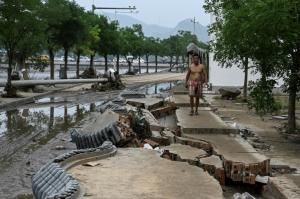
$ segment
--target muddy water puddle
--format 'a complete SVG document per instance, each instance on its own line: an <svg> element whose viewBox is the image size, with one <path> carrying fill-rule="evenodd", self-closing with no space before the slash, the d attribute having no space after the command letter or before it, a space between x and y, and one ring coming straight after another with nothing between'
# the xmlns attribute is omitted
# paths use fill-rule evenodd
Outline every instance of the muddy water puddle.
<svg viewBox="0 0 300 199"><path fill-rule="evenodd" d="M136 89L135 90L145 94L148 95L155 95L159 94L168 93L169 91L180 83L180 81L170 81L172 82L167 82L161 83L151 84L140 87Z"/></svg>
<svg viewBox="0 0 300 199"><path fill-rule="evenodd" d="M63 132L67 133L69 129L78 125L89 112L93 111L95 104L71 105L69 104L56 106L52 104L48 107L35 106L19 109L0 112L0 158L1 162L5 162L5 159L12 158L13 154L22 149L26 151L24 147L30 145L31 151L33 146L35 147L46 144L50 140L58 134Z"/></svg>
<svg viewBox="0 0 300 199"><path fill-rule="evenodd" d="M95 111L95 107L99 106L106 100L116 97L118 93L114 93L113 95L91 92L85 93L59 93L36 100L35 103L20 106L18 109L8 110L0 112L0 160L2 161L13 157L11 156L19 150L24 150L24 146L31 145L37 147L40 145L44 145L58 134L63 132L67 133L69 129L78 126L89 113ZM154 95L169 91L171 89L178 83L176 82L165 82L167 83L162 83L147 85L137 88L138 91L143 92L148 95ZM32 147L25 150L33 150Z"/></svg>

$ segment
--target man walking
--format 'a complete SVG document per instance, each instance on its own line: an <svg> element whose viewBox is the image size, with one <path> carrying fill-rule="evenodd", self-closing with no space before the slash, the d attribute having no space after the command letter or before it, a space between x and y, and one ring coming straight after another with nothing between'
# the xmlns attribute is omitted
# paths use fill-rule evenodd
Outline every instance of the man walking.
<svg viewBox="0 0 300 199"><path fill-rule="evenodd" d="M190 67L186 76L186 87L187 87L189 91L190 101L191 110L190 115L198 115L199 100L202 95L203 84L207 84L207 75L205 71L204 64L203 66L201 58L198 54L194 54L193 57L193 62ZM195 113L194 110L194 105L195 103ZM196 99L196 102L194 103L194 99Z"/></svg>

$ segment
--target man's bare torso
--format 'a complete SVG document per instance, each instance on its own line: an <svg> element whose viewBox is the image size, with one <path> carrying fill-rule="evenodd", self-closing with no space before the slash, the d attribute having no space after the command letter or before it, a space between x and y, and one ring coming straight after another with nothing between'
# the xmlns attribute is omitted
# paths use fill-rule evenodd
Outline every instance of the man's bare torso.
<svg viewBox="0 0 300 199"><path fill-rule="evenodd" d="M202 77L201 76L203 72L204 68L205 67L201 64L197 64L199 65L192 64L190 68L190 73L189 80L192 80L203 81Z"/></svg>

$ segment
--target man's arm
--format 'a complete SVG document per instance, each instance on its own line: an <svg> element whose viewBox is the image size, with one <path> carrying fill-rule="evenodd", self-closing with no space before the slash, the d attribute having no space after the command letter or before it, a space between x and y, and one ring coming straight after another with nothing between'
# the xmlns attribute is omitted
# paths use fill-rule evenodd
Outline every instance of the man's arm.
<svg viewBox="0 0 300 199"><path fill-rule="evenodd" d="M187 88L188 80L189 80L191 71L189 67L186 77L186 81L185 84L186 82L186 86Z"/></svg>

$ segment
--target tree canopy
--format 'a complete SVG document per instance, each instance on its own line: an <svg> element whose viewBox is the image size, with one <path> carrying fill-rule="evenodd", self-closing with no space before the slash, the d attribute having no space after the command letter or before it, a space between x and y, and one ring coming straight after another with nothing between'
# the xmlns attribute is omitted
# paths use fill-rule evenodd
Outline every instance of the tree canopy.
<svg viewBox="0 0 300 199"><path fill-rule="evenodd" d="M223 65L230 66L233 64L237 64L241 66L245 66L245 58L249 59L253 64L255 71L260 73L261 77L257 82L252 83L251 104L257 111L263 114L275 111L278 107L272 95L272 90L279 78L283 79L285 84L285 90L289 95L289 127L288 129L290 133L295 132L296 128L295 115L295 105L297 93L300 89L300 12L300 0L287 0L283 1L267 0L245 1L247 0L206 0L205 10L214 15L216 20L210 27L210 33L214 35L214 40L210 44L212 50L215 54L215 59Z"/></svg>

